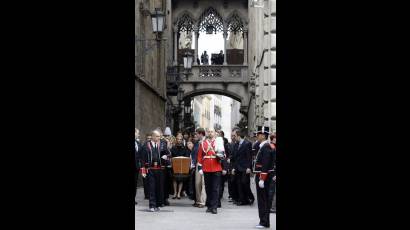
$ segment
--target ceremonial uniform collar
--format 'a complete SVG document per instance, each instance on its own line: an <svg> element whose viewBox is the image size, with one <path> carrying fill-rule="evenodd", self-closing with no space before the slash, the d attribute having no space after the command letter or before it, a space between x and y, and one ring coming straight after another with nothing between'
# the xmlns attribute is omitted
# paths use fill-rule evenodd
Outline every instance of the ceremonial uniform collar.
<svg viewBox="0 0 410 230"><path fill-rule="evenodd" d="M260 148L262 148L264 144L268 143L268 140L266 140L260 144L259 147Z"/></svg>

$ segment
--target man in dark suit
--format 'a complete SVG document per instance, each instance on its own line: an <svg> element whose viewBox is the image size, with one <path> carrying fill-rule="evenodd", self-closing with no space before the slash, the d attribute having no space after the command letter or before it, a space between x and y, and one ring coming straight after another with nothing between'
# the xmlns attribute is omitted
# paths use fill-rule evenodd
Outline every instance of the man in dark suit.
<svg viewBox="0 0 410 230"><path fill-rule="evenodd" d="M235 153L236 137L236 129L233 129L231 133L231 143L228 144L229 151L226 152L228 152L227 157L227 162L229 167L228 174L228 190L230 198L229 202L233 202L234 204L238 204L236 203L239 202L235 175L232 174L232 170L234 169L234 165L235 161L234 157Z"/></svg>
<svg viewBox="0 0 410 230"><path fill-rule="evenodd" d="M234 137L236 138L237 142L234 148L236 149L235 156L234 155L235 160L234 169L233 169L236 179L238 195L238 205L246 205L253 204L255 199L250 188L250 177L252 165L252 143L244 139L246 134L241 130L235 131Z"/></svg>
<svg viewBox="0 0 410 230"><path fill-rule="evenodd" d="M138 181L139 171L141 167L141 157L140 153L141 148L141 144L139 141L139 131L136 127L135 130L135 147L134 151L135 157L136 166L135 191L135 196L137 193L137 185ZM136 206L138 204L136 200L135 203Z"/></svg>

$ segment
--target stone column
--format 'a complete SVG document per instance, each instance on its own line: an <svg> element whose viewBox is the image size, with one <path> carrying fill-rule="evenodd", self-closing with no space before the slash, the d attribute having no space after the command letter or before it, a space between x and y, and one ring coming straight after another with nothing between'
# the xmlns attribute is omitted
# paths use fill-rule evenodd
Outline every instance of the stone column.
<svg viewBox="0 0 410 230"><path fill-rule="evenodd" d="M226 29L225 28L223 32L224 44L224 60L223 65L227 65L227 55L226 51L227 43L227 36L228 34Z"/></svg>
<svg viewBox="0 0 410 230"><path fill-rule="evenodd" d="M178 29L175 25L173 29L174 35L174 46L173 65L176 66L178 64L177 61L178 42Z"/></svg>
<svg viewBox="0 0 410 230"><path fill-rule="evenodd" d="M246 27L245 26L243 31L244 39L243 43L244 49L244 60L243 65L247 65L247 59L248 47L247 43L248 37L248 28Z"/></svg>
<svg viewBox="0 0 410 230"><path fill-rule="evenodd" d="M199 33L199 29L196 25L194 28L195 36L195 55L193 63L197 63L195 64L200 65L197 60L198 60L198 47Z"/></svg>

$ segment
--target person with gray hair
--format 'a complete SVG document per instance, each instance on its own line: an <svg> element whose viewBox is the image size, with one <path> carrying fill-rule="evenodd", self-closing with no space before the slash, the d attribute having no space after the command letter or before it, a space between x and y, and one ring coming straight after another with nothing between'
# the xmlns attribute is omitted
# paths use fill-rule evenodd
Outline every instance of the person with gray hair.
<svg viewBox="0 0 410 230"><path fill-rule="evenodd" d="M151 136L152 139L144 144L142 148L141 161L142 161L141 174L143 178L147 178L148 183L149 195L149 211L154 212L160 210L160 207L164 205L164 178L163 171L165 167L168 156L168 150L165 142L161 142L160 139L161 133L157 130L153 130Z"/></svg>

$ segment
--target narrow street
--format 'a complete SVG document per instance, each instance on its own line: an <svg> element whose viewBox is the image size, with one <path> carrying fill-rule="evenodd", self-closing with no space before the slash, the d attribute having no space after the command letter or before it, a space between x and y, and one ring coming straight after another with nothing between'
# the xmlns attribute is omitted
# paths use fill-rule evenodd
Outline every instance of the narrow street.
<svg viewBox="0 0 410 230"><path fill-rule="evenodd" d="M218 208L218 214L214 214L206 213L206 208L198 208L191 206L194 202L185 196L180 200L169 199L171 205L160 209L162 211L153 213L147 212L148 206L148 200L143 200L143 188L138 188L137 197L138 205L135 206L135 230L141 230L145 229L154 230L224 230L254 229L259 222L257 205L257 201L251 206L237 206L227 201L227 184L226 184L222 201L222 208ZM276 229L276 214L271 214L270 224L272 229ZM255 184L252 177L251 180L251 187L256 199Z"/></svg>

